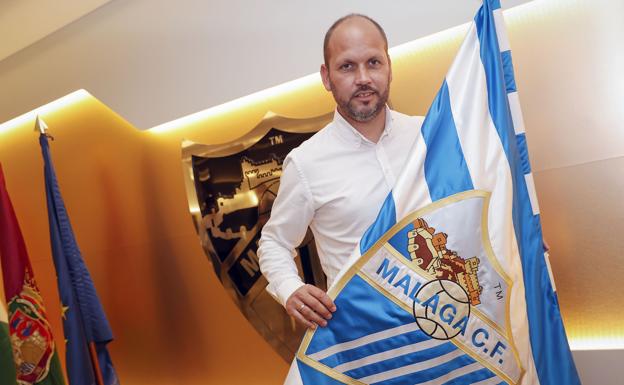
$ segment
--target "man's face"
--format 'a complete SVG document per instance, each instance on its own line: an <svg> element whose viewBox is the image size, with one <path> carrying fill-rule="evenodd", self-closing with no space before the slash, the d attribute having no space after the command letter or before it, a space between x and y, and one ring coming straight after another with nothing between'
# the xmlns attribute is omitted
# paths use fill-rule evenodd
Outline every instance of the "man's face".
<svg viewBox="0 0 624 385"><path fill-rule="evenodd" d="M332 93L342 115L357 122L368 122L375 118L385 107L388 97L391 78L391 64L388 57L384 40L377 28L368 20L359 17L355 17L342 22L333 32L328 45L329 51L328 63L321 66L321 75L325 88Z"/></svg>

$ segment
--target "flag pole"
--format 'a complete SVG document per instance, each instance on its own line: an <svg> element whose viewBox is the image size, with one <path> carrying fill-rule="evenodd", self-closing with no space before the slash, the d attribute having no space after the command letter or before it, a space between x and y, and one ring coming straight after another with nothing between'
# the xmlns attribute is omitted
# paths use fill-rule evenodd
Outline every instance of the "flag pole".
<svg viewBox="0 0 624 385"><path fill-rule="evenodd" d="M67 361L72 363L68 369L68 376L71 383L82 384L92 382L96 385L105 385L105 379L118 384L117 377L105 345L113 339L111 330L96 293L95 288L77 245L59 189L51 159L48 138L53 139L46 131L47 126L40 117L36 117L35 130L40 132L39 138L44 162L44 170L52 255L57 274L59 293L63 303L75 303L77 307L68 313L67 317L63 319L64 330L72 330L76 332L67 342L66 355ZM78 289L70 278L70 267L80 278L81 285ZM106 372L106 379L102 371L102 367ZM88 336L86 330L91 331ZM95 334L99 338L92 338ZM99 355L102 360L100 365Z"/></svg>
<svg viewBox="0 0 624 385"><path fill-rule="evenodd" d="M98 385L104 385L104 382L100 368L96 350L95 343L90 341L89 346L89 351L94 371L95 371L95 377L97 384Z"/></svg>

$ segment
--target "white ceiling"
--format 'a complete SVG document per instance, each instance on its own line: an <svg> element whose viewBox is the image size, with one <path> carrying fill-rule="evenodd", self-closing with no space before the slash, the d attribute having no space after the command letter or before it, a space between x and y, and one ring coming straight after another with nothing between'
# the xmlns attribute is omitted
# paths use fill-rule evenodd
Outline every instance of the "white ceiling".
<svg viewBox="0 0 624 385"><path fill-rule="evenodd" d="M9 56L30 45L101 6L111 0L0 0L0 34L3 38L0 47L0 61Z"/></svg>

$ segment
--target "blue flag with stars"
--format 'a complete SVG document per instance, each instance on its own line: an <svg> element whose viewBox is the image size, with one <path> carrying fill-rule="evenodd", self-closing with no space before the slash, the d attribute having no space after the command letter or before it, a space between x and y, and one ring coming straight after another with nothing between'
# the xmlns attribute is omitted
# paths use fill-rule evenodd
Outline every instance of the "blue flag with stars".
<svg viewBox="0 0 624 385"><path fill-rule="evenodd" d="M45 181L52 253L57 274L58 286L63 312L63 326L66 342L66 359L67 373L70 385L115 385L119 382L106 346L113 338L112 332L96 292L93 282L79 250L61 194L50 155L49 143L45 134L41 134L40 141L44 162Z"/></svg>

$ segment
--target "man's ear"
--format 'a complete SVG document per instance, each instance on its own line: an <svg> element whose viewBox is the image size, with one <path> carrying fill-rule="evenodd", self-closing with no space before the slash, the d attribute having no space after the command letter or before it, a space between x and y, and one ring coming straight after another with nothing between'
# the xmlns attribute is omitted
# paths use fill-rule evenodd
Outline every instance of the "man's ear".
<svg viewBox="0 0 624 385"><path fill-rule="evenodd" d="M393 82L392 81L392 65L391 60L389 55L387 54L388 59L389 71L390 69L389 76L389 83Z"/></svg>
<svg viewBox="0 0 624 385"><path fill-rule="evenodd" d="M321 78L324 86L327 91L331 91L331 84L329 78L329 70L325 64L321 64L320 71Z"/></svg>

